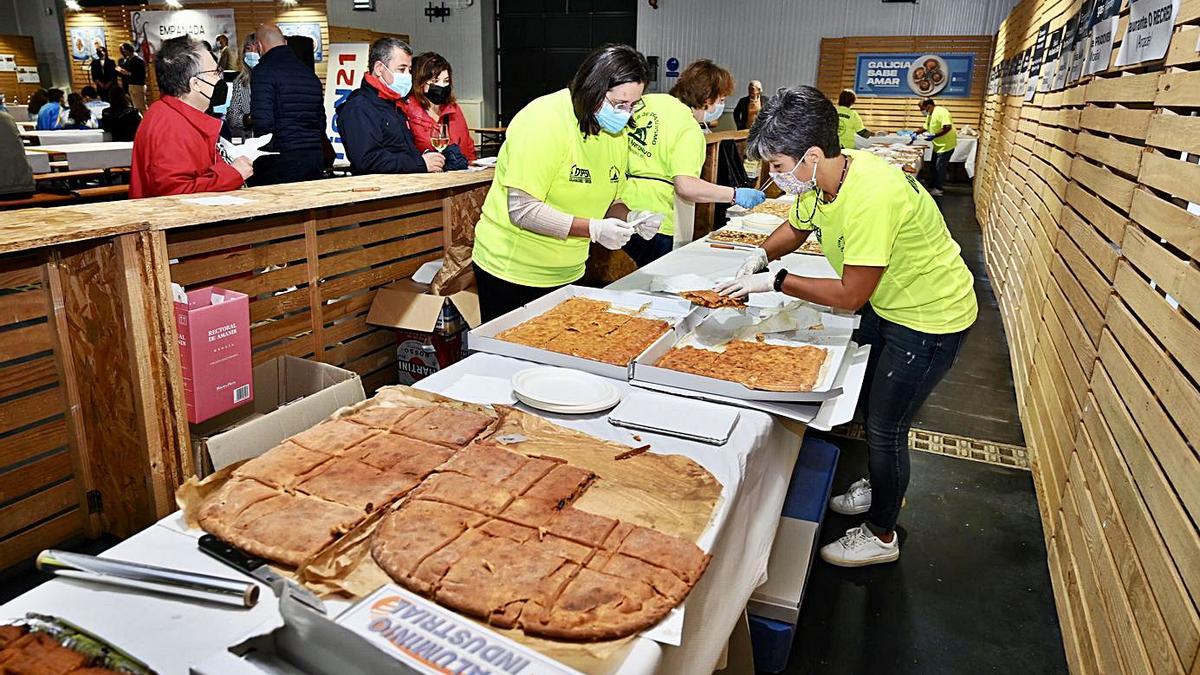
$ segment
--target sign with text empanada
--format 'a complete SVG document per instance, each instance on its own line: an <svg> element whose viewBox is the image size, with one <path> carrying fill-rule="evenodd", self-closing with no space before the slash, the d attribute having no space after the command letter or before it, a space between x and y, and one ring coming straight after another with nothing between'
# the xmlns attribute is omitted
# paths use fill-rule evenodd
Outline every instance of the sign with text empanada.
<svg viewBox="0 0 1200 675"><path fill-rule="evenodd" d="M337 618L337 623L357 633L416 672L431 675L443 675L447 673L483 673L537 675L582 675L575 670L417 595L397 586L385 585L357 603Z"/></svg>
<svg viewBox="0 0 1200 675"><path fill-rule="evenodd" d="M920 97L967 98L971 94L975 55L967 53L951 54L884 53L880 54L860 54L857 58L857 68L854 91L861 96L890 97Z"/></svg>
<svg viewBox="0 0 1200 675"><path fill-rule="evenodd" d="M217 36L225 35L231 46L239 46L234 18L234 9L185 9L161 11L134 11L130 13L131 32L135 49L146 61L150 61L160 48L164 40L186 35L215 47Z"/></svg>

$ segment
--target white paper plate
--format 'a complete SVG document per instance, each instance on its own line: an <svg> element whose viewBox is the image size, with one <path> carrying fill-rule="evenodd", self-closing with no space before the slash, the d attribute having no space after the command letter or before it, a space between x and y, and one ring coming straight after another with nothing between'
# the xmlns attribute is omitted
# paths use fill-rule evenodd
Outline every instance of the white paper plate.
<svg viewBox="0 0 1200 675"><path fill-rule="evenodd" d="M552 412L571 414L583 414L605 410L619 403L621 396L616 386L603 378L577 370L552 367L535 367L520 371L513 375L511 382L514 394L523 402L530 406Z"/></svg>

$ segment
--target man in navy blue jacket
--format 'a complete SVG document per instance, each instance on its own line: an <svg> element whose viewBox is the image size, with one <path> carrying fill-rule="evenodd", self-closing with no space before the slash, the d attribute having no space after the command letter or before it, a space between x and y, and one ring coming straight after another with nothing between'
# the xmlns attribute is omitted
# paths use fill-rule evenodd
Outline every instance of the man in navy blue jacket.
<svg viewBox="0 0 1200 675"><path fill-rule="evenodd" d="M326 132L326 121L323 90L319 79L311 68L306 67L288 46L277 24L267 23L258 27L255 33L261 56L258 64L254 69L254 85L251 90L251 116L256 136L274 134L268 149L280 154L261 157L255 164L255 184L289 183L320 178L324 171L322 139Z"/></svg>
<svg viewBox="0 0 1200 675"><path fill-rule="evenodd" d="M432 152L423 154L417 150L407 119L400 106L403 98L408 95L412 84L412 50L405 42L396 38L383 38L372 43L369 53L368 71L359 89L353 92L337 110L337 124L352 171L357 174L380 173L422 173L443 171L445 159L440 153Z"/></svg>

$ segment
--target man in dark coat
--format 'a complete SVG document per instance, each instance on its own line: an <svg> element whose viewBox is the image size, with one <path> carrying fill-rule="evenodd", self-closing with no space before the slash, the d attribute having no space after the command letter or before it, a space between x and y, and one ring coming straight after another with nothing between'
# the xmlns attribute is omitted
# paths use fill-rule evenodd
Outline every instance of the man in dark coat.
<svg viewBox="0 0 1200 675"><path fill-rule="evenodd" d="M251 93L251 115L256 135L273 134L271 142L265 149L280 153L262 157L255 163L256 185L294 182L317 179L323 175L322 138L326 132L323 90L320 81L312 69L305 66L288 46L277 25L268 23L258 27L256 34L261 57L254 71Z"/></svg>
<svg viewBox="0 0 1200 675"><path fill-rule="evenodd" d="M440 153L433 152L422 154L417 148L402 107L403 99L408 95L412 82L412 50L405 42L396 38L383 38L372 43L369 53L368 71L359 89L353 92L337 110L336 122L352 171L357 174L378 173L414 173L439 172L444 169L445 159Z"/></svg>

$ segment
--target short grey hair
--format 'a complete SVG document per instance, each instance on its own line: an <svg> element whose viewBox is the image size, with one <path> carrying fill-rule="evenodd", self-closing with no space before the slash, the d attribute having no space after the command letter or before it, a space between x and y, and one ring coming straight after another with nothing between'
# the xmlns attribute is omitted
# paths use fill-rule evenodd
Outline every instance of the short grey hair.
<svg viewBox="0 0 1200 675"><path fill-rule="evenodd" d="M369 52L368 71L372 70L375 63L380 62L387 63L390 59L394 50L400 50L412 57L413 52L411 47L405 41L395 37L385 37L377 40L371 44Z"/></svg>
<svg viewBox="0 0 1200 675"><path fill-rule="evenodd" d="M747 143L747 154L753 160L764 160L777 155L784 155L799 161L811 147L819 147L827 157L837 157L841 151L838 133L838 115L831 101L815 87L801 86L793 88L780 88L763 108L750 131Z"/></svg>

